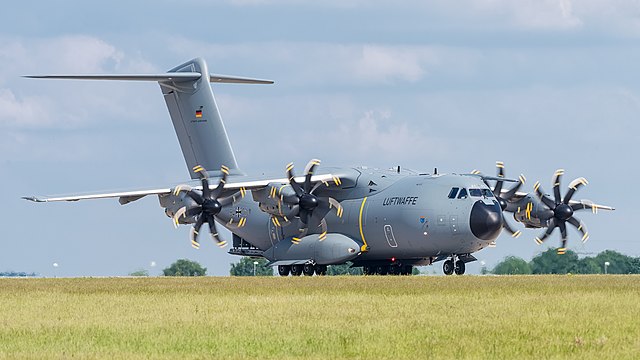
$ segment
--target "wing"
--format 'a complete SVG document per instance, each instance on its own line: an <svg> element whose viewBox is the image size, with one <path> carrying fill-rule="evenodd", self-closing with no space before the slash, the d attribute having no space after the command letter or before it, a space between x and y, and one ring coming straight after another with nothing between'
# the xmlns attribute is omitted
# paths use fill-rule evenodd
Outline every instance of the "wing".
<svg viewBox="0 0 640 360"><path fill-rule="evenodd" d="M606 205L597 204L587 200L570 200L569 205L575 206L582 205L584 209L592 209L592 211L603 210L607 210L612 211L616 208ZM523 192L518 191L513 196L510 201L517 202L531 194ZM509 191L504 189L501 192L502 195Z"/></svg>
<svg viewBox="0 0 640 360"><path fill-rule="evenodd" d="M172 191L172 187L165 187L161 188L109 192L86 194L59 196L24 196L23 199L35 202L50 202L73 201L96 199L115 198L119 198L119 202L123 205L141 198L148 195L157 195L168 194ZM290 181L286 178L276 178L272 179L264 179L234 182L225 183L225 190L237 191L243 188L246 190L255 190L263 188L272 183L287 183ZM330 174L313 175L310 182L314 183L332 181L336 175ZM295 177L296 182L305 182L305 176ZM218 184L209 184L209 188L213 190ZM202 190L202 185L192 187L193 189Z"/></svg>

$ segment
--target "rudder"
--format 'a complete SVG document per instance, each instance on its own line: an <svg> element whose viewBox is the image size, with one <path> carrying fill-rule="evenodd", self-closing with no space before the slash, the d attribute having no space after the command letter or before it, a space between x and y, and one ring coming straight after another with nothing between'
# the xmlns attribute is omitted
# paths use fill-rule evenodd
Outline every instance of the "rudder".
<svg viewBox="0 0 640 360"><path fill-rule="evenodd" d="M221 166L225 164L230 170L230 174L242 174L239 168L209 82L207 63L202 58L197 58L171 69L168 73L199 73L203 75L195 80L172 79L159 82L186 163L192 179L199 177L192 169L197 165L201 165L213 176L219 176Z"/></svg>

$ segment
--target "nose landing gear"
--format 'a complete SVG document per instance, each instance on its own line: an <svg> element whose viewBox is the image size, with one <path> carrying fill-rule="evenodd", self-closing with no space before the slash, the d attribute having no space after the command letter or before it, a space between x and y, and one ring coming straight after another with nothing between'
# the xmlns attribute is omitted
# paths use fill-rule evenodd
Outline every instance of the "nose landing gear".
<svg viewBox="0 0 640 360"><path fill-rule="evenodd" d="M457 275L461 275L465 273L465 263L455 255L452 255L450 259L446 260L443 264L443 271L445 275L451 275L454 273Z"/></svg>

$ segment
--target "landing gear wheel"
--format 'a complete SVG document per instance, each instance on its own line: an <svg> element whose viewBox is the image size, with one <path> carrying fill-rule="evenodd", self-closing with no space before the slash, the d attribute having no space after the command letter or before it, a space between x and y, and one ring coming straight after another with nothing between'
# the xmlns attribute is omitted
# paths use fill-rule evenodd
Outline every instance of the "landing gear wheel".
<svg viewBox="0 0 640 360"><path fill-rule="evenodd" d="M465 273L465 264L464 262L459 260L460 261L456 261L455 266L455 274L457 275L461 275Z"/></svg>
<svg viewBox="0 0 640 360"><path fill-rule="evenodd" d="M400 274L402 269L401 265L391 265L389 269L389 274L394 275L398 275Z"/></svg>
<svg viewBox="0 0 640 360"><path fill-rule="evenodd" d="M292 265L291 268L291 275L294 276L299 276L302 274L303 270L303 265Z"/></svg>
<svg viewBox="0 0 640 360"><path fill-rule="evenodd" d="M413 273L413 266L409 265L403 265L401 271L401 275L412 275Z"/></svg>
<svg viewBox="0 0 640 360"><path fill-rule="evenodd" d="M454 271L454 264L452 260L446 260L443 265L443 271L445 275L452 275Z"/></svg>
<svg viewBox="0 0 640 360"><path fill-rule="evenodd" d="M291 266L285 265L279 265L278 268L278 272L280 276L288 276L291 271Z"/></svg>
<svg viewBox="0 0 640 360"><path fill-rule="evenodd" d="M377 275L387 275L389 268L389 266L382 265L378 265L375 270Z"/></svg>
<svg viewBox="0 0 640 360"><path fill-rule="evenodd" d="M303 267L302 271L305 276L313 276L315 269L313 264L307 263L308 264L304 264Z"/></svg>
<svg viewBox="0 0 640 360"><path fill-rule="evenodd" d="M327 266L325 265L315 265L315 274L319 276L322 276L326 275L327 271Z"/></svg>
<svg viewBox="0 0 640 360"><path fill-rule="evenodd" d="M372 266L370 266L366 265L368 266L363 266L363 271L364 275L375 275L375 268Z"/></svg>

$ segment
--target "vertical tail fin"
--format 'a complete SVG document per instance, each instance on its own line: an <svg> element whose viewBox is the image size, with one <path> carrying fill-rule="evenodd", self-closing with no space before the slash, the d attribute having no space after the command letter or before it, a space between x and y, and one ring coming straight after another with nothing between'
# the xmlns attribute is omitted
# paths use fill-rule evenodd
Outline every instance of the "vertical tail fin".
<svg viewBox="0 0 640 360"><path fill-rule="evenodd" d="M195 80L171 79L159 82L168 109L187 165L192 178L199 178L193 170L194 166L201 165L213 176L219 175L219 168L223 165L228 167L231 175L236 174L242 174L238 167L228 136L212 91L209 81L222 82L249 83L271 83L267 81L221 76L209 76L207 65L203 59L197 58L171 69L168 73L198 73L204 75Z"/></svg>
<svg viewBox="0 0 640 360"><path fill-rule="evenodd" d="M165 74L109 74L61 75L33 75L25 77L37 78L106 80L158 81L165 99L191 178L196 179L200 177L192 170L197 165L203 166L212 176L221 176L220 169L222 165L229 167L230 175L243 174L239 169L221 117L209 82L251 84L272 84L274 81L221 75L210 75L205 61L199 57L176 67Z"/></svg>

